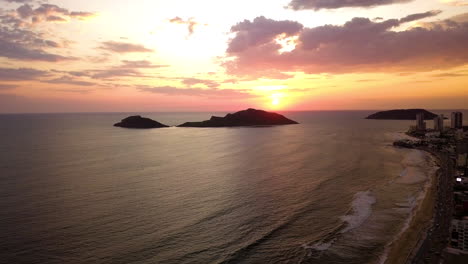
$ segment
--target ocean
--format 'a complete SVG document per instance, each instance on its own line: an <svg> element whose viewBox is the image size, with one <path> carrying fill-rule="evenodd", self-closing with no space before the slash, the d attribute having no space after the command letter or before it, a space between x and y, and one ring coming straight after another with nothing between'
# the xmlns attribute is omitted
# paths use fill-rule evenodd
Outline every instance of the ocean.
<svg viewBox="0 0 468 264"><path fill-rule="evenodd" d="M131 113L47 114L12 114L0 116L0 263L295 263L381 263L390 244L407 225L413 210L435 170L434 162L428 154L415 150L393 148L392 144L415 121L388 121L363 119L373 111L285 112L286 116L301 123L297 125L265 127L213 128L168 128L144 130L118 128L111 126ZM167 125L208 119L212 114L221 115L225 113L141 113Z"/></svg>

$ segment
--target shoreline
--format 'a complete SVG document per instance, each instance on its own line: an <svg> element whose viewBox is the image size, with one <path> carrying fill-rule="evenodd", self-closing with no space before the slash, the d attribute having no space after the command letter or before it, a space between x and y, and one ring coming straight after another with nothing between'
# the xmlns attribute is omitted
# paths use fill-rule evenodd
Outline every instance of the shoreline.
<svg viewBox="0 0 468 264"><path fill-rule="evenodd" d="M424 197L417 207L407 228L400 236L390 243L387 257L383 263L436 263L443 257L448 238L452 212L453 208L449 206L453 195L452 181L453 175L453 163L448 156L444 153L430 149L426 147L416 147L415 149L429 153L434 159L439 167L436 172L432 175L429 189Z"/></svg>
<svg viewBox="0 0 468 264"><path fill-rule="evenodd" d="M428 182L424 184L421 198L418 197L418 203L412 211L406 224L397 235L386 247L385 253L381 258L380 263L390 264L399 263L406 263L410 260L414 249L418 247L421 239L430 228L434 213L434 205L436 201L437 191L437 180L441 165L440 158L427 150L419 149L418 150L429 154L432 159L439 167L436 171L429 176Z"/></svg>

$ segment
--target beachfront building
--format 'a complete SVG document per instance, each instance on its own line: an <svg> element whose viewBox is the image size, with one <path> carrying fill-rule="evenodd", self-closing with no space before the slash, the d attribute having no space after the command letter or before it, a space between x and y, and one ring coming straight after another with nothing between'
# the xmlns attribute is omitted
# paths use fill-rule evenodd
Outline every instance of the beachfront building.
<svg viewBox="0 0 468 264"><path fill-rule="evenodd" d="M454 134L454 136L457 141L461 141L465 138L465 134L463 130L464 129L457 129Z"/></svg>
<svg viewBox="0 0 468 264"><path fill-rule="evenodd" d="M416 129L419 131L425 131L426 129L426 122L424 120L424 113L421 112L416 115Z"/></svg>
<svg viewBox="0 0 468 264"><path fill-rule="evenodd" d="M440 131L438 132L443 133L444 129L444 116L442 115L440 115L434 118L434 130L436 131Z"/></svg>
<svg viewBox="0 0 468 264"><path fill-rule="evenodd" d="M467 166L467 163L468 157L467 153L463 153L465 154L458 154L457 161L457 166L463 168Z"/></svg>
<svg viewBox="0 0 468 264"><path fill-rule="evenodd" d="M451 117L451 128L456 129L462 128L463 126L463 114L460 112L452 112Z"/></svg>
<svg viewBox="0 0 468 264"><path fill-rule="evenodd" d="M456 162L458 167L462 168L466 168L468 164L468 140L465 140L457 142L456 149L457 147L457 158Z"/></svg>
<svg viewBox="0 0 468 264"><path fill-rule="evenodd" d="M450 245L451 247L465 252L468 253L468 219L463 219L459 220L457 219L453 219L451 223L451 238Z"/></svg>

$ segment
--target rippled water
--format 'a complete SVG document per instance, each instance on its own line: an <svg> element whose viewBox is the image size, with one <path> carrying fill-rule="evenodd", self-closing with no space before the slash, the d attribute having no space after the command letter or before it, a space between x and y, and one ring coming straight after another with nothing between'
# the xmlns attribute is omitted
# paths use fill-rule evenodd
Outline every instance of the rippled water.
<svg viewBox="0 0 468 264"><path fill-rule="evenodd" d="M111 125L130 114L66 114L0 115L0 263L351 263L371 263L379 261L386 246L403 227L412 207L430 172L427 165L430 161L426 155L417 151L394 149L391 141L413 121L380 121L363 119L369 112L352 112L300 112L284 113L290 118L299 121L301 125L247 128L171 128L140 130L116 128ZM208 113L150 113L145 115L166 124L173 125L210 118Z"/></svg>

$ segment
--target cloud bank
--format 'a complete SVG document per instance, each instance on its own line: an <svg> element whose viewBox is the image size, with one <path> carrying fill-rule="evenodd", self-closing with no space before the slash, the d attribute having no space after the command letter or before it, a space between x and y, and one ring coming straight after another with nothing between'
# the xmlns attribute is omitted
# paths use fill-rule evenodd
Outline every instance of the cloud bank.
<svg viewBox="0 0 468 264"><path fill-rule="evenodd" d="M232 27L230 31L236 35L229 41L227 50L228 58L223 64L229 73L236 75L252 76L256 77L272 75L276 73L299 71L307 73L338 73L392 71L415 71L450 68L468 63L468 23L459 23L449 20L442 24L436 23L431 27L427 28L418 27L400 31L394 31L393 29L408 22L438 15L441 11L431 11L423 13L413 14L400 19L392 19L376 22L366 18L354 18L343 25L327 25L311 28L305 28L301 25L290 21L276 21L260 17L251 21L244 21ZM284 35L296 37L295 48L289 52L281 52L282 46L276 40Z"/></svg>
<svg viewBox="0 0 468 264"><path fill-rule="evenodd" d="M0 68L0 81L20 81L31 80L35 80L41 77L47 76L48 72L46 71L38 70L30 68Z"/></svg>
<svg viewBox="0 0 468 264"><path fill-rule="evenodd" d="M395 4L406 3L414 0L293 0L289 3L288 7L295 10L314 9L312 10L327 9L335 9L349 7L363 7L367 8L377 6Z"/></svg>
<svg viewBox="0 0 468 264"><path fill-rule="evenodd" d="M79 12L67 10L56 5L46 4L42 4L37 7L27 4L23 4L17 8L10 10L0 9L0 57L4 57L10 59L28 61L35 61L56 62L70 60L74 60L75 58L52 53L47 49L63 47L64 46L53 40L43 37L51 34L42 31L34 25L42 21L50 22L65 22L72 18L84 19L95 15L94 13L88 12ZM31 1L7 1L10 2L23 3Z"/></svg>

